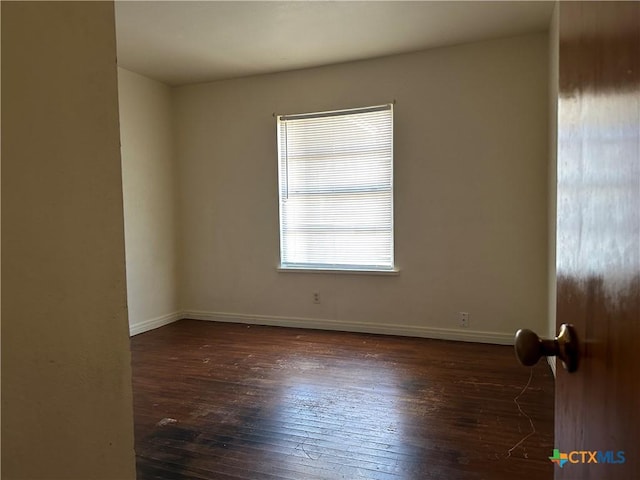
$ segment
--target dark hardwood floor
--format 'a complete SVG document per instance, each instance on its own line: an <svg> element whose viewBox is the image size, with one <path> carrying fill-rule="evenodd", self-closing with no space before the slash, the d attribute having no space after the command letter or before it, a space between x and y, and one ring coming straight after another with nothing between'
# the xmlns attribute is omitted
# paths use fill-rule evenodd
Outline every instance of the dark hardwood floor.
<svg viewBox="0 0 640 480"><path fill-rule="evenodd" d="M531 370L518 365L511 347L423 339L184 320L132 338L136 450L138 479L369 479L470 479L511 479L552 480L552 463L548 460L553 448L553 376L544 361ZM509 451L532 431L530 420L521 414L514 399L528 382L531 371L531 384L518 400L521 410L530 417L536 431L510 452Z"/></svg>

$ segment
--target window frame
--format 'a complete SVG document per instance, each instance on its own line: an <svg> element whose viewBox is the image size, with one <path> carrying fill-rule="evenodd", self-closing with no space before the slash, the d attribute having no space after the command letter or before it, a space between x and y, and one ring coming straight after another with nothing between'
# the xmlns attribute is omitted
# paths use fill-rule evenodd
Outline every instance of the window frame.
<svg viewBox="0 0 640 480"><path fill-rule="evenodd" d="M398 275L399 271L396 265L395 244L395 183L394 168L395 164L394 145L394 126L395 122L394 107L395 102L365 107L281 115L276 115L277 145L278 179L279 246L279 262L277 270L281 272L333 273L346 274ZM391 116L390 155L390 171L389 175L390 189L390 237L389 242L391 262L389 266L379 265L373 265L314 263L285 263L284 240L285 231L283 225L283 163L281 149L282 142L281 133L281 122L288 120L342 116L353 114L374 112L388 110Z"/></svg>

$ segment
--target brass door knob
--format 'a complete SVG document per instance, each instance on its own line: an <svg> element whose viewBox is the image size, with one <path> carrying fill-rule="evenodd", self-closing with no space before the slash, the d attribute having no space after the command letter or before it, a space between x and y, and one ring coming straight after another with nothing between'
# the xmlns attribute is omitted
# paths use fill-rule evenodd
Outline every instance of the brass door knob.
<svg viewBox="0 0 640 480"><path fill-rule="evenodd" d="M573 326L569 324L562 324L560 328L560 332L555 339L542 339L533 331L526 329L521 329L516 332L515 337L515 349L516 355L520 363L525 366L531 366L536 364L541 357L546 356L556 356L561 360L565 369L570 373L576 371L578 367L579 350L577 337Z"/></svg>

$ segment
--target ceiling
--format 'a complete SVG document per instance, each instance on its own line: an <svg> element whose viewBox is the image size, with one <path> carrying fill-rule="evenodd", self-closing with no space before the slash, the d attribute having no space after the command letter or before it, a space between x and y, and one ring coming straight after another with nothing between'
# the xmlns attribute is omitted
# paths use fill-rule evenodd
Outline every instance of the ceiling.
<svg viewBox="0 0 640 480"><path fill-rule="evenodd" d="M120 66L173 86L319 66L391 55L474 41L547 30L554 2L486 1L274 1L153 1L116 1L116 24L118 47L118 62Z"/></svg>

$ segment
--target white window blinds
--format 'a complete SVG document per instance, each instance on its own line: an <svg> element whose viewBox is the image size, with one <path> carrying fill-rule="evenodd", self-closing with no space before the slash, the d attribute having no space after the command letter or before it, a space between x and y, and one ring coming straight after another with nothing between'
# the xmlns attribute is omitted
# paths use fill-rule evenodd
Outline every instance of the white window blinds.
<svg viewBox="0 0 640 480"><path fill-rule="evenodd" d="M392 104L366 108L338 111L278 116L279 183L281 268L361 270L393 270L393 117Z"/></svg>

